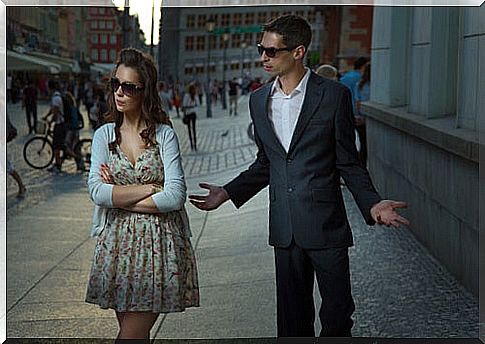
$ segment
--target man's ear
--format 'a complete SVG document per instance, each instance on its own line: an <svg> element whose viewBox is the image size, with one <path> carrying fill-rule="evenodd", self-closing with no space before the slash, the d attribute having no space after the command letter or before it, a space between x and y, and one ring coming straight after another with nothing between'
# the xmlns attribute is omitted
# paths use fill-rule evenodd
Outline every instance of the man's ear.
<svg viewBox="0 0 485 344"><path fill-rule="evenodd" d="M301 45L296 48L295 48L294 52L294 56L295 60L300 60L304 58L306 51L305 47L302 45Z"/></svg>

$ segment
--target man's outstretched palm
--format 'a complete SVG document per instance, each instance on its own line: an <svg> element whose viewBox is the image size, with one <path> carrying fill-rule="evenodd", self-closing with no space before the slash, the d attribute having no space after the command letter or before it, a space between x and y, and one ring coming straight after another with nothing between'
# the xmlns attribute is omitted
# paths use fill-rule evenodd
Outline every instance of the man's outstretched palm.
<svg viewBox="0 0 485 344"><path fill-rule="evenodd" d="M191 203L199 209L208 211L216 209L223 203L229 199L229 196L224 188L220 186L211 185L206 183L200 183L199 185L201 188L209 190L209 194L204 196L198 195L189 195L189 199Z"/></svg>

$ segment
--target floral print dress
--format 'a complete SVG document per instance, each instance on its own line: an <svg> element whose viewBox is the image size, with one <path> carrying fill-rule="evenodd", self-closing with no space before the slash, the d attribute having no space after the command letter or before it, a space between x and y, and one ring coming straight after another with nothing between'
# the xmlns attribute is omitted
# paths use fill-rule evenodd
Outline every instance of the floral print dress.
<svg viewBox="0 0 485 344"><path fill-rule="evenodd" d="M114 208L108 210L106 226L98 237L86 295L86 302L97 304L104 309L110 308L119 312L138 311L162 313L183 311L188 307L199 306L199 294L196 264L193 250L181 216L179 211L156 214L136 213ZM157 145L143 151L133 165L118 146L117 152L109 153L109 167L112 173L115 185L152 184L163 185L164 179L163 165Z"/></svg>

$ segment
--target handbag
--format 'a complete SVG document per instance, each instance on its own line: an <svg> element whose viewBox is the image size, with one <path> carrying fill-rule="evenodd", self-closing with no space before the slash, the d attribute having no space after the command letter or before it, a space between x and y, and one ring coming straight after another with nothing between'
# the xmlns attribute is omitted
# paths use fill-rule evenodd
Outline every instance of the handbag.
<svg viewBox="0 0 485 344"><path fill-rule="evenodd" d="M187 125L189 124L190 120L187 114L184 113L183 115L182 122Z"/></svg>

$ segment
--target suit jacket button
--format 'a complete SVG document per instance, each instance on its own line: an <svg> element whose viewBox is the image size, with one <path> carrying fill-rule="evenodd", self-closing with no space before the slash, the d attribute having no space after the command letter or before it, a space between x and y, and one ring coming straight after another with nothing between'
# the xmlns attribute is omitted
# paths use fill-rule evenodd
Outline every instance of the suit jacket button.
<svg viewBox="0 0 485 344"><path fill-rule="evenodd" d="M286 159L287 163L291 163L293 160L290 158L288 158Z"/></svg>
<svg viewBox="0 0 485 344"><path fill-rule="evenodd" d="M290 193L293 192L293 188L291 187L289 187L287 191Z"/></svg>

